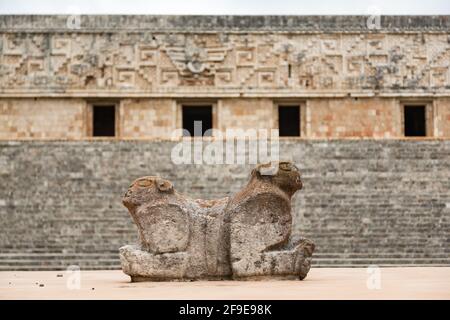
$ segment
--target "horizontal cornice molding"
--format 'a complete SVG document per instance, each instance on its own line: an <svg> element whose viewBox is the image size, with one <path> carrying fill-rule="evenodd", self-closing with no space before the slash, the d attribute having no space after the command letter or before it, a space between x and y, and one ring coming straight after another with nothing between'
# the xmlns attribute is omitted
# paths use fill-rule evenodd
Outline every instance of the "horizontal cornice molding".
<svg viewBox="0 0 450 320"><path fill-rule="evenodd" d="M179 32L183 33L190 32L304 32L308 33L323 32L351 32L366 33L389 32L450 32L450 15L422 15L380 16L380 29L368 29L367 22L370 16L358 15L312 15L308 16L288 15L257 15L253 16L229 15L0 15L0 32L49 32L53 33L70 32L78 33L91 32ZM80 28L74 29L67 21L74 17L79 17Z"/></svg>

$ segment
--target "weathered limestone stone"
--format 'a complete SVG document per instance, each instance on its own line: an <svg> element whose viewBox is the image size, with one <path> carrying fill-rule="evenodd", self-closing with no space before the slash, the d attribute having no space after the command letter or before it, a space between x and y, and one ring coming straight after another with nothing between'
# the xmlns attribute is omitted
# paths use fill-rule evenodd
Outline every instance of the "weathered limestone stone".
<svg viewBox="0 0 450 320"><path fill-rule="evenodd" d="M266 277L288 279L304 279L309 271L314 245L310 240L302 238L295 243L289 243L292 224L291 199L295 192L302 188L299 170L290 161L273 164L259 165L252 171L250 180L246 187L232 197L215 200L194 200L176 192L169 181L153 176L140 178L133 182L124 196L123 201L139 230L140 244L120 247L120 255L123 271L131 277L132 281L184 280L195 279L261 279Z"/></svg>
<svg viewBox="0 0 450 320"><path fill-rule="evenodd" d="M0 139L83 139L93 134L92 105L99 103L117 103L116 135L121 139L171 139L173 131L182 127L183 104L210 101L215 129L269 129L280 127L273 109L288 101L300 106L300 136L307 138L337 138L358 137L382 139L405 137L403 104L420 103L426 107L426 137L450 137L450 15L418 16L381 16L375 28L369 27L374 21L368 16L182 16L122 15L82 15L78 17L79 27L73 28L73 15L0 15Z"/></svg>

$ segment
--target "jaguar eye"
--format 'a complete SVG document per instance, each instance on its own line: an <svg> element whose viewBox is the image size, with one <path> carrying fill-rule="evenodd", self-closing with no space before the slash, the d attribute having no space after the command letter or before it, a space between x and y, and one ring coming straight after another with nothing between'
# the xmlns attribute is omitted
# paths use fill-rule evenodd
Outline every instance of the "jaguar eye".
<svg viewBox="0 0 450 320"><path fill-rule="evenodd" d="M142 180L138 181L138 185L141 187L147 187L151 185L151 181L147 179Z"/></svg>
<svg viewBox="0 0 450 320"><path fill-rule="evenodd" d="M287 171L291 171L292 167L290 163L284 162L279 164L281 165L279 166L281 170Z"/></svg>
<svg viewBox="0 0 450 320"><path fill-rule="evenodd" d="M131 190L127 190L126 194L125 192L125 197L130 197L132 193L132 191Z"/></svg>

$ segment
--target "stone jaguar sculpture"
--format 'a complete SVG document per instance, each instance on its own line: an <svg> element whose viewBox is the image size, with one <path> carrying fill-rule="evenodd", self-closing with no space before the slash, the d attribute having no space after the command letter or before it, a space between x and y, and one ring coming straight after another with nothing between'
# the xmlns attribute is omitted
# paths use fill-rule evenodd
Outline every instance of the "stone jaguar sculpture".
<svg viewBox="0 0 450 320"><path fill-rule="evenodd" d="M304 279L309 271L314 245L312 241L302 238L295 243L290 240L292 223L291 206L291 197L302 188L300 173L296 166L289 162L281 162L274 164L258 165L252 172L249 183L234 196L215 200L206 200L192 199L177 192L169 181L155 176L142 177L133 182L122 200L138 228L140 243L136 245L127 245L119 249L123 272L131 276L131 281L152 281L210 279L259 279L268 278L291 279Z"/></svg>

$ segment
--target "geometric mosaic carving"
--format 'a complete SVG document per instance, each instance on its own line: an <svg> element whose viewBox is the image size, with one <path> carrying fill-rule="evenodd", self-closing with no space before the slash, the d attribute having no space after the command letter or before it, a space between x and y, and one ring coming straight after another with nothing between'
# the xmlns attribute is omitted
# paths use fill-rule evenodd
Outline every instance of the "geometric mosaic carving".
<svg viewBox="0 0 450 320"><path fill-rule="evenodd" d="M373 89L382 90L414 90L450 91L450 52L449 35L444 33L373 33L351 34L340 33L318 34L262 33L165 33L87 33L0 33L1 48L0 55L0 88L3 92L36 89L47 91L75 90L80 91L131 90L135 92L157 92L171 88L209 88L218 91L237 88L243 91L253 89L268 90L279 88L300 91L341 91Z"/></svg>

